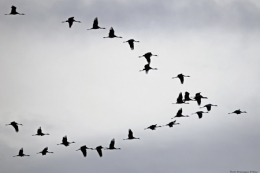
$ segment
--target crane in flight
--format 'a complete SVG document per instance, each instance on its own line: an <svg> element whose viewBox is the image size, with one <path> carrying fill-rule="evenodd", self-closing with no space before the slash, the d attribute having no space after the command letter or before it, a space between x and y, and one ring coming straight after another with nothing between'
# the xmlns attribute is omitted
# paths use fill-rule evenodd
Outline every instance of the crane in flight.
<svg viewBox="0 0 260 173"><path fill-rule="evenodd" d="M170 128L174 126L172 125L178 125L180 124L175 122L177 121L175 120L170 122L167 124L162 126L169 126Z"/></svg>
<svg viewBox="0 0 260 173"><path fill-rule="evenodd" d="M90 148L86 147L86 145L85 145L83 146L82 146L77 150L75 151L79 151L79 149L82 153L85 158L87 155L87 149L89 149L93 150L93 148Z"/></svg>
<svg viewBox="0 0 260 173"><path fill-rule="evenodd" d="M16 132L20 131L19 130L18 125L22 125L23 124L18 124L18 123L14 121L9 124L6 124L6 126L9 125L13 126Z"/></svg>
<svg viewBox="0 0 260 173"><path fill-rule="evenodd" d="M242 111L239 109L234 111L230 113L227 114L234 114L232 113L236 114L247 113L246 111Z"/></svg>
<svg viewBox="0 0 260 173"><path fill-rule="evenodd" d="M22 147L19 151L18 155L12 157L20 157L29 156L31 155L27 155L23 153L23 149Z"/></svg>
<svg viewBox="0 0 260 173"><path fill-rule="evenodd" d="M180 78L179 79L182 85L184 82L184 77L189 77L191 76L186 76L182 74L178 74L176 77L172 77L172 79L176 78Z"/></svg>
<svg viewBox="0 0 260 173"><path fill-rule="evenodd" d="M98 24L98 19L97 16L94 20L92 28L86 30L99 29L104 29L106 28L99 27Z"/></svg>
<svg viewBox="0 0 260 173"><path fill-rule="evenodd" d="M66 21L62 21L62 23L68 22L69 23L69 27L70 29L73 24L73 22L75 22L82 23L79 21L74 20L74 17L72 17L68 18Z"/></svg>
<svg viewBox="0 0 260 173"><path fill-rule="evenodd" d="M22 13L19 13L16 11L17 7L13 6L11 6L11 12L8 14L4 14L7 15L26 15Z"/></svg>
<svg viewBox="0 0 260 173"><path fill-rule="evenodd" d="M153 124L155 125L150 125L150 126L144 129L145 131L146 129L157 130L155 129L162 126L157 126L157 124Z"/></svg>
<svg viewBox="0 0 260 173"><path fill-rule="evenodd" d="M207 97L205 97L200 94L201 92L198 93L197 92L194 98L197 102L199 106L201 103L201 99L204 98L202 99L207 99Z"/></svg>
<svg viewBox="0 0 260 173"><path fill-rule="evenodd" d="M194 113L191 114L197 114L200 120L201 117L202 118L203 113L207 113L209 112L198 111Z"/></svg>
<svg viewBox="0 0 260 173"><path fill-rule="evenodd" d="M147 53L141 56L138 56L140 57L138 58L145 57L145 58L147 61L149 65L151 61L151 57L153 56L157 56L159 55L155 55L150 52L147 52Z"/></svg>
<svg viewBox="0 0 260 173"><path fill-rule="evenodd" d="M68 142L67 140L67 136L64 136L62 140L62 143L56 145L63 145L67 147L68 146L72 143L76 143L74 142Z"/></svg>
<svg viewBox="0 0 260 173"><path fill-rule="evenodd" d="M49 152L48 149L48 147L46 147L40 152L36 154L40 154L41 152L42 155L46 155L48 153L52 153L54 152Z"/></svg>
<svg viewBox="0 0 260 173"><path fill-rule="evenodd" d="M143 70L140 70L140 72L143 71L147 72L145 73L148 74L149 70L159 70L157 68L153 68L149 66L151 65L147 64L145 65Z"/></svg>
<svg viewBox="0 0 260 173"><path fill-rule="evenodd" d="M96 150L101 158L103 155L102 156L102 151L103 147L102 146L98 146L94 149L91 150Z"/></svg>
<svg viewBox="0 0 260 173"><path fill-rule="evenodd" d="M177 113L175 117L174 117L170 119L181 117L190 117L187 115L182 115L182 110L183 112L182 108L180 108Z"/></svg>
<svg viewBox="0 0 260 173"><path fill-rule="evenodd" d="M50 135L47 133L43 133L41 129L41 127L39 127L36 134L31 136L39 136Z"/></svg>
<svg viewBox="0 0 260 173"><path fill-rule="evenodd" d="M203 108L206 107L207 111L210 111L213 105L214 106L218 106L216 105L211 104L207 104L202 107L199 108Z"/></svg>
<svg viewBox="0 0 260 173"><path fill-rule="evenodd" d="M128 140L139 139L141 138L137 138L133 136L133 133L131 129L129 129L128 136L128 138L126 139L122 139L124 140Z"/></svg>
<svg viewBox="0 0 260 173"><path fill-rule="evenodd" d="M107 150L119 150L122 148L115 148L115 139L112 139L110 143L108 148L104 148Z"/></svg>
<svg viewBox="0 0 260 173"><path fill-rule="evenodd" d="M189 101L196 101L190 98L190 93L189 92L185 92L184 98L184 102Z"/></svg>
<svg viewBox="0 0 260 173"><path fill-rule="evenodd" d="M134 42L141 42L139 41L135 41L134 39L130 39L122 43L128 43L132 51L133 49L134 51Z"/></svg>
<svg viewBox="0 0 260 173"><path fill-rule="evenodd" d="M180 92L178 97L176 103L171 103L174 104L188 104L190 103L185 103L185 100L183 100L183 97L181 92Z"/></svg>
<svg viewBox="0 0 260 173"><path fill-rule="evenodd" d="M120 36L116 36L115 33L114 29L111 27L109 32L108 37L102 37L105 38L123 38Z"/></svg>

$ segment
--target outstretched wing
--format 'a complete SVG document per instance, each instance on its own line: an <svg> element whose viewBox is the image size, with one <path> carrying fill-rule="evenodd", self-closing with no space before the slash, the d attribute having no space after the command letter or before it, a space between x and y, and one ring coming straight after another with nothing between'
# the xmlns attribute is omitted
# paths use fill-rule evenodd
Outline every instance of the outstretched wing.
<svg viewBox="0 0 260 173"><path fill-rule="evenodd" d="M97 28L98 26L98 19L97 16L94 20L93 24L93 28Z"/></svg>
<svg viewBox="0 0 260 173"><path fill-rule="evenodd" d="M19 154L17 155L23 155L23 149L22 147L19 151Z"/></svg>
<svg viewBox="0 0 260 173"><path fill-rule="evenodd" d="M110 149L114 148L115 143L115 139L112 139L109 146Z"/></svg>
<svg viewBox="0 0 260 173"><path fill-rule="evenodd" d="M41 134L42 132L41 127L39 127L37 131L37 134Z"/></svg>
<svg viewBox="0 0 260 173"><path fill-rule="evenodd" d="M109 32L109 36L114 36L114 32L115 33L113 28L111 27Z"/></svg>
<svg viewBox="0 0 260 173"><path fill-rule="evenodd" d="M67 143L67 136L64 136L62 140L62 143Z"/></svg>
<svg viewBox="0 0 260 173"><path fill-rule="evenodd" d="M14 128L17 133L19 130L18 125L16 124L12 124L12 125Z"/></svg>
<svg viewBox="0 0 260 173"><path fill-rule="evenodd" d="M128 138L133 138L133 133L131 129L129 129Z"/></svg>
<svg viewBox="0 0 260 173"><path fill-rule="evenodd" d="M96 149L100 157L102 157L102 148L101 147L97 147Z"/></svg>

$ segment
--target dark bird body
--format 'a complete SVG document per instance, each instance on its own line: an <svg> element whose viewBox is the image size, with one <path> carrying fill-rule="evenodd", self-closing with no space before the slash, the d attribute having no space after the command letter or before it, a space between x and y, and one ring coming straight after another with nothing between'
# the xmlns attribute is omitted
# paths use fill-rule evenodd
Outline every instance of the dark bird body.
<svg viewBox="0 0 260 173"><path fill-rule="evenodd" d="M174 119L172 118L185 117L190 117L187 115L182 115L182 108L180 108L177 113L175 117L171 118Z"/></svg>
<svg viewBox="0 0 260 173"><path fill-rule="evenodd" d="M92 28L91 28L87 30L98 29L104 29L106 28L99 27L98 24L98 19L97 16L94 20Z"/></svg>
<svg viewBox="0 0 260 173"><path fill-rule="evenodd" d="M204 106L199 108L203 108L206 107L208 112L209 111L210 111L212 106L216 106L218 105L209 104L205 105Z"/></svg>
<svg viewBox="0 0 260 173"><path fill-rule="evenodd" d="M163 126L169 126L170 128L174 126L172 125L178 125L180 123L176 123L176 120L175 120Z"/></svg>
<svg viewBox="0 0 260 173"><path fill-rule="evenodd" d="M235 113L235 114L248 113L246 111L242 111L239 109L232 112L227 114L231 114Z"/></svg>
<svg viewBox="0 0 260 173"><path fill-rule="evenodd" d="M203 113L207 113L209 112L198 111L192 114L197 114L200 120L201 117L202 118Z"/></svg>
<svg viewBox="0 0 260 173"><path fill-rule="evenodd" d="M85 158L87 155L87 149L89 149L93 150L93 148L90 148L86 147L86 145L82 146L81 145L80 149L76 150L76 151L80 150L82 153Z"/></svg>
<svg viewBox="0 0 260 173"><path fill-rule="evenodd" d="M41 152L37 153L38 154L42 153L40 154L45 155L48 153L52 153L54 152L49 152L48 149L48 147L44 148Z"/></svg>
<svg viewBox="0 0 260 173"><path fill-rule="evenodd" d="M191 76L186 76L182 74L178 74L177 77L173 77L172 79L177 78L179 78L182 85L184 82L184 77L189 77Z"/></svg>
<svg viewBox="0 0 260 173"><path fill-rule="evenodd" d="M82 23L79 21L74 20L74 17L71 17L69 18L65 21L61 22L63 23L68 22L69 23L69 27L70 29L73 24L73 22L75 22Z"/></svg>
<svg viewBox="0 0 260 173"><path fill-rule="evenodd" d="M123 37L117 36L116 37L115 32L113 28L111 26L108 37L102 37L105 38L116 38L114 37L118 38L122 38Z"/></svg>
<svg viewBox="0 0 260 173"><path fill-rule="evenodd" d="M144 57L145 57L145 58L147 61L149 65L151 61L151 56L157 56L159 55L154 55L150 52L147 53L141 56L139 56L139 58Z"/></svg>
<svg viewBox="0 0 260 173"><path fill-rule="evenodd" d="M112 139L110 143L108 148L106 148L104 149L111 150L119 150L121 148L115 148L115 139Z"/></svg>
<svg viewBox="0 0 260 173"><path fill-rule="evenodd" d="M157 70L157 68L151 68L149 64L147 64L145 65L143 70L140 70L140 72L143 71L147 72L145 73L148 74L149 70Z"/></svg>
<svg viewBox="0 0 260 173"><path fill-rule="evenodd" d="M204 98L202 99L206 99L208 98L201 95L200 96L200 91L198 94L197 92L194 98L196 100L199 106L201 103L201 99Z"/></svg>
<svg viewBox="0 0 260 173"><path fill-rule="evenodd" d="M157 126L157 124L153 124L155 125L152 125L144 129L145 131L146 129L157 130L155 129L162 126Z"/></svg>
<svg viewBox="0 0 260 173"><path fill-rule="evenodd" d="M134 42L138 42L140 41L136 41L133 39L129 39L128 41L122 42L124 43L128 42L129 46L130 46L131 50L134 50Z"/></svg>
<svg viewBox="0 0 260 173"><path fill-rule="evenodd" d="M11 6L11 12L8 14L4 14L7 15L26 15L22 13L19 13L15 10L18 9L14 6Z"/></svg>
<svg viewBox="0 0 260 173"><path fill-rule="evenodd" d="M67 140L67 136L64 136L62 140L62 143L56 145L63 145L67 147L68 146L72 143L76 143L74 142L68 142Z"/></svg>
<svg viewBox="0 0 260 173"><path fill-rule="evenodd" d="M184 98L184 102L189 101L196 101L190 98L190 93L189 92L185 92Z"/></svg>
<svg viewBox="0 0 260 173"><path fill-rule="evenodd" d="M125 140L130 140L135 139L139 139L141 138L137 138L133 136L133 133L131 129L129 129L128 138L126 139L122 139Z"/></svg>
<svg viewBox="0 0 260 173"><path fill-rule="evenodd" d="M22 125L23 124L19 124L14 121L9 124L6 124L6 127L8 125L12 125L17 133L19 130L18 125Z"/></svg>
<svg viewBox="0 0 260 173"><path fill-rule="evenodd" d="M31 136L39 136L50 135L47 133L43 133L42 131L40 126L37 131L37 134Z"/></svg>
<svg viewBox="0 0 260 173"><path fill-rule="evenodd" d="M94 149L92 150L96 150L101 158L103 155L102 156L102 151L103 147L102 146L98 146Z"/></svg>
<svg viewBox="0 0 260 173"><path fill-rule="evenodd" d="M20 157L29 156L31 155L26 155L23 153L23 149L22 147L19 151L18 155L12 157Z"/></svg>

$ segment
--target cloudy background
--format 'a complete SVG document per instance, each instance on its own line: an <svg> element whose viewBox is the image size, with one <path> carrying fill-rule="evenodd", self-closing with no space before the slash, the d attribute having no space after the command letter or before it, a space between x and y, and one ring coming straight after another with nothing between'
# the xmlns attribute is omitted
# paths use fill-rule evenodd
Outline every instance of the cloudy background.
<svg viewBox="0 0 260 173"><path fill-rule="evenodd" d="M113 0L109 1L101 0L58 0L52 1L13 0L0 2L0 36L0 158L0 173L57 172L69 173L74 172L114 172L139 173L178 172L185 173L196 172L227 173L231 171L260 171L260 131L259 100L260 76L259 70L260 38L260 2L256 0L170 0L161 1L151 0ZM186 91L193 94L200 92L210 99L202 101L202 105L210 103L219 105L201 119L195 115L177 120L181 125L171 128L165 127L152 131L143 129L155 123L159 125L167 124L175 115L179 108L183 107L183 113L189 115L199 110L197 103L187 105L173 105L179 93ZM116 141L116 146L122 150L112 151L105 150L101 159L95 151L88 151L88 155L85 159L81 153L74 151L81 146L95 147L99 145L107 147L113 137ZM151 51L159 56L152 58L151 66L159 70L147 73L139 72L147 62L144 58L137 57ZM17 6L17 11L26 14L25 16L5 16L13 5ZM95 17L99 17L99 24L107 30L86 30L91 27ZM66 147L57 145L65 135L76 143ZM123 42L132 38L140 41L133 51ZM181 85L178 79L170 79L180 73L192 76ZM136 136L142 140L124 141L130 127ZM12 121L22 123L19 133L15 133L13 127L4 125ZM37 138L32 136L41 125L43 131L52 135ZM105 39L111 26L115 29L115 34L124 38ZM60 23L72 16L83 23L74 23L70 29L67 23ZM44 156L35 154L47 147L55 153ZM32 156L23 158L13 158L23 146L25 154ZM247 114L227 114L237 109L246 110Z"/></svg>

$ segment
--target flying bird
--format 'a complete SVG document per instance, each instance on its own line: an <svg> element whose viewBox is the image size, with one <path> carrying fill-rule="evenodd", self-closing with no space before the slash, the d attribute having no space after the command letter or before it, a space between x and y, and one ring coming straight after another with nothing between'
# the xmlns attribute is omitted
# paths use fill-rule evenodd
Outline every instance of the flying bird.
<svg viewBox="0 0 260 173"><path fill-rule="evenodd" d="M14 6L11 6L11 12L8 14L4 14L7 15L26 15L22 13L19 13L15 10L18 9Z"/></svg>
<svg viewBox="0 0 260 173"><path fill-rule="evenodd" d="M197 114L200 120L201 117L202 118L203 113L207 113L209 112L198 111L192 114Z"/></svg>
<svg viewBox="0 0 260 173"><path fill-rule="evenodd" d="M182 115L182 108L180 108L177 113L175 117L174 117L170 119L181 117L190 117L187 115Z"/></svg>
<svg viewBox="0 0 260 173"><path fill-rule="evenodd" d="M74 20L74 17L71 17L69 18L65 21L62 21L62 23L68 22L69 24L69 28L71 28L71 27L74 21L75 22L82 23L79 21Z"/></svg>
<svg viewBox="0 0 260 173"><path fill-rule="evenodd" d="M87 149L89 149L93 150L93 148L90 148L86 147L86 145L85 145L83 146L82 146L77 150L75 151L79 151L79 149L82 153L85 158L87 155Z"/></svg>
<svg viewBox="0 0 260 173"><path fill-rule="evenodd" d="M196 101L190 98L190 93L189 92L185 92L184 98L184 102L189 101Z"/></svg>
<svg viewBox="0 0 260 173"><path fill-rule="evenodd" d="M40 154L45 155L48 153L52 153L54 152L49 152L48 149L48 147L44 148L41 152L37 153L38 154L42 153Z"/></svg>
<svg viewBox="0 0 260 173"><path fill-rule="evenodd" d="M231 114L235 113L235 114L248 113L246 111L242 111L239 109L232 112L227 114Z"/></svg>
<svg viewBox="0 0 260 173"><path fill-rule="evenodd" d="M98 19L97 16L94 20L92 28L86 30L99 29L104 29L106 28L99 27L98 24Z"/></svg>
<svg viewBox="0 0 260 173"><path fill-rule="evenodd" d="M180 92L178 97L176 103L171 103L174 104L188 104L190 103L185 103L185 100L183 100L183 97L181 92Z"/></svg>
<svg viewBox="0 0 260 173"><path fill-rule="evenodd" d="M74 142L68 142L67 140L67 136L64 136L62 140L62 143L56 145L63 145L67 147L68 146L72 143L76 143Z"/></svg>
<svg viewBox="0 0 260 173"><path fill-rule="evenodd" d="M14 121L9 124L6 124L6 127L8 125L12 125L17 133L19 130L18 125L22 125L23 124L19 124Z"/></svg>
<svg viewBox="0 0 260 173"><path fill-rule="evenodd" d="M172 79L177 78L179 78L182 85L184 82L184 77L189 77L191 76L186 76L182 74L178 74L176 77L172 77Z"/></svg>
<svg viewBox="0 0 260 173"><path fill-rule="evenodd" d="M133 40L135 39L130 39L122 43L127 43L127 41L130 47L132 51L133 49L134 51L134 42L140 42L138 41Z"/></svg>
<svg viewBox="0 0 260 173"><path fill-rule="evenodd" d="M209 111L210 111L212 106L216 106L218 105L209 104L205 105L204 106L199 108L203 108L206 107L208 112Z"/></svg>
<svg viewBox="0 0 260 173"><path fill-rule="evenodd" d="M139 58L144 57L145 57L149 65L151 61L151 56L157 56L159 55L154 55L150 52L147 53L141 56L139 56Z"/></svg>
<svg viewBox="0 0 260 173"><path fill-rule="evenodd" d="M157 124L153 124L155 125L150 125L150 126L144 129L145 131L146 129L157 130L155 129L162 126L157 126Z"/></svg>
<svg viewBox="0 0 260 173"><path fill-rule="evenodd" d="M104 148L107 150L118 150L122 148L115 148L115 139L112 139L110 143L108 148Z"/></svg>
<svg viewBox="0 0 260 173"><path fill-rule="evenodd" d="M122 38L123 37L117 36L116 37L115 32L113 28L111 26L108 37L102 37L105 38L116 38L114 37L118 38Z"/></svg>
<svg viewBox="0 0 260 173"><path fill-rule="evenodd" d="M140 72L143 71L147 72L145 73L148 74L149 70L157 70L157 68L151 68L149 64L147 64L145 65L143 70L140 70Z"/></svg>
<svg viewBox="0 0 260 173"><path fill-rule="evenodd" d="M125 140L130 140L135 139L139 139L141 138L137 138L133 136L133 133L131 129L129 129L128 138L126 139L122 139Z"/></svg>
<svg viewBox="0 0 260 173"><path fill-rule="evenodd" d="M19 151L18 155L12 157L18 157L19 156L20 157L29 156L31 155L26 155L23 153L23 149L22 147Z"/></svg>
<svg viewBox="0 0 260 173"><path fill-rule="evenodd" d="M97 150L98 153L101 158L102 156L102 151L103 147L102 146L98 146L94 149L92 150Z"/></svg>
<svg viewBox="0 0 260 173"><path fill-rule="evenodd" d="M43 133L42 131L40 126L37 131L37 134L31 136L39 136L50 135L47 133Z"/></svg>
<svg viewBox="0 0 260 173"><path fill-rule="evenodd" d="M198 94L197 92L194 98L196 100L199 106L201 103L201 99L204 98L202 99L206 99L208 98L201 95L200 96L200 91Z"/></svg>
<svg viewBox="0 0 260 173"><path fill-rule="evenodd" d="M180 123L176 123L176 120L175 120L163 126L169 126L170 128L174 126L172 125L178 125Z"/></svg>

